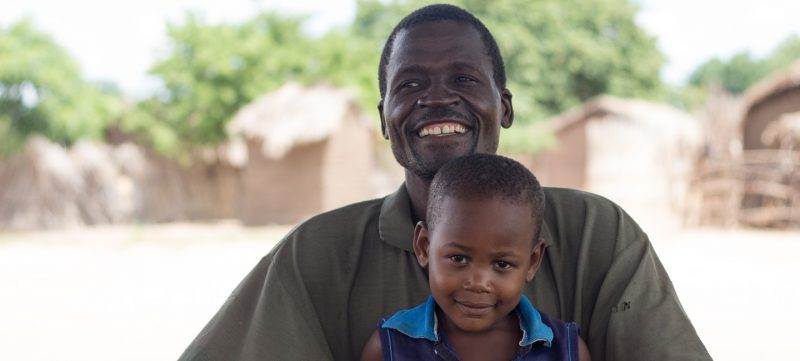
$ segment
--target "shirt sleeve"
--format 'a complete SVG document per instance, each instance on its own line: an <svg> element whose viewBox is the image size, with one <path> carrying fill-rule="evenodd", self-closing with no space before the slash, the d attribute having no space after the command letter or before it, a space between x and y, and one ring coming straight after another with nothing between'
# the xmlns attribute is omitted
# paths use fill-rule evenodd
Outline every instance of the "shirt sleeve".
<svg viewBox="0 0 800 361"><path fill-rule="evenodd" d="M290 234L259 262L234 291L221 308L180 357L180 361L223 360L333 360L318 318L305 288L305 282L297 267L295 235Z"/></svg>
<svg viewBox="0 0 800 361"><path fill-rule="evenodd" d="M616 213L616 224L607 224L616 232L616 240L610 264L597 296L591 323L590 348L594 360L632 361L637 360L712 360L683 309L667 273L657 256L647 236L629 216L619 206L613 205Z"/></svg>

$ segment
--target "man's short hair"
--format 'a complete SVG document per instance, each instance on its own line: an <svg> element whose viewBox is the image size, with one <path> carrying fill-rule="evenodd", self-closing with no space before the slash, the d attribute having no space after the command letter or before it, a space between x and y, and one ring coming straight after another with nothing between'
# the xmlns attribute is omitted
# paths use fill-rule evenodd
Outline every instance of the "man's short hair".
<svg viewBox="0 0 800 361"><path fill-rule="evenodd" d="M470 199L488 199L497 197L516 205L529 205L536 229L534 243L538 242L545 205L545 196L541 186L536 178L528 169L518 162L503 156L479 153L457 158L448 162L436 173L430 186L428 199L426 220L428 228L432 228L441 216L443 202L445 198Z"/></svg>
<svg viewBox="0 0 800 361"><path fill-rule="evenodd" d="M482 22L469 12L459 7L447 4L436 4L423 7L413 12L401 20L392 31L385 44L381 55L379 67L379 84L381 99L385 96L387 84L386 73L386 68L392 54L393 45L398 32L425 23L440 21L452 21L471 25L478 31L492 61L493 69L493 77L497 86L503 90L506 86L506 77L503 59L494 37Z"/></svg>

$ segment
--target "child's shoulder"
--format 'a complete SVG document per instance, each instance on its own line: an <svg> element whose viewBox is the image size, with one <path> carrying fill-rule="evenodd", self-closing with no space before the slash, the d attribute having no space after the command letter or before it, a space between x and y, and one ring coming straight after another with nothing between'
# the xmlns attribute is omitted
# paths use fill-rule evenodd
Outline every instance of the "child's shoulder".
<svg viewBox="0 0 800 361"><path fill-rule="evenodd" d="M384 359L425 361L438 359L433 357L440 352L436 349L442 347L437 330L435 313L435 301L430 297L424 302L416 306L398 311L381 321L378 330L373 334L371 341L380 345L380 351ZM375 354L376 348L370 352ZM367 358L361 360L373 360Z"/></svg>
<svg viewBox="0 0 800 361"><path fill-rule="evenodd" d="M436 318L435 313L436 303L431 295L422 303L410 308L399 310L387 318L381 321L380 329L395 330L410 337L425 339L432 341L437 341L438 339L436 332Z"/></svg>

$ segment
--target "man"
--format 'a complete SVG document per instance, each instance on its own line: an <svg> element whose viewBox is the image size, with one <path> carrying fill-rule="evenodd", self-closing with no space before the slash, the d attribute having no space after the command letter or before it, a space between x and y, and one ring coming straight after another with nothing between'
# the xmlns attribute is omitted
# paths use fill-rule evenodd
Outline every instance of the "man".
<svg viewBox="0 0 800 361"><path fill-rule="evenodd" d="M253 269L182 356L182 360L355 360L381 317L423 302L428 292L425 273L417 264L412 249L413 224L424 219L429 184L437 169L449 159L473 153L495 153L501 127L509 128L513 121L512 95L506 87L503 63L495 41L480 21L461 9L447 5L435 5L416 10L397 25L384 48L379 73L382 100L379 105L382 129L399 163L405 168L405 184L395 193L384 198L355 204L314 217L295 228ZM537 279L524 291L539 309L562 320L577 322L595 360L711 360L680 305L667 275L645 235L621 208L598 196L573 190L547 189L542 239L548 245Z"/></svg>

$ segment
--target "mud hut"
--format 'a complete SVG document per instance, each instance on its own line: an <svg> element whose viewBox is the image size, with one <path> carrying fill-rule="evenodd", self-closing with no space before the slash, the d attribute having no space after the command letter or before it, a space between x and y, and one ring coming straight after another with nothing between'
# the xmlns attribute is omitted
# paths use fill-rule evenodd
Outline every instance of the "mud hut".
<svg viewBox="0 0 800 361"><path fill-rule="evenodd" d="M549 121L551 129L557 141L555 148L540 154L534 158L532 167L543 184L547 186L582 189L605 196L621 205L639 220L646 218L651 222L660 222L665 218L678 219L677 215L683 211L693 160L699 150L700 141L700 129L695 119L685 113L666 105L636 100L621 99L609 96L602 96L588 101L583 105Z"/></svg>
<svg viewBox="0 0 800 361"><path fill-rule="evenodd" d="M26 144L23 152L7 159L0 175L0 229L11 229L16 230L29 229L73 227L84 224L78 200L84 186L84 181L79 170L70 159L66 149L38 136L30 139Z"/></svg>
<svg viewBox="0 0 800 361"><path fill-rule="evenodd" d="M800 60L785 70L769 77L748 89L743 98L741 127L744 150L773 149L778 149L778 144L767 144L761 136L771 123L778 121L784 116L788 114L800 112Z"/></svg>
<svg viewBox="0 0 800 361"><path fill-rule="evenodd" d="M238 170L214 154L207 155L197 154L191 164L185 165L157 154L151 150L127 142L115 145L82 140L67 149L40 136L34 136L27 141L24 151L0 160L0 229L22 230L65 228L80 226L137 222L153 222L209 220L235 217L238 187Z"/></svg>
<svg viewBox="0 0 800 361"><path fill-rule="evenodd" d="M240 110L228 125L227 131L231 140L229 147L236 156L231 157L233 163L240 165L239 218L246 224L282 223L295 222L305 217L350 203L374 197L372 179L374 167L373 150L373 132L358 110L355 98L347 92L325 85L306 87L290 83L272 93L262 96Z"/></svg>
<svg viewBox="0 0 800 361"><path fill-rule="evenodd" d="M40 136L34 136L27 141L23 151L0 162L0 229L15 230L49 229L113 223L130 222L134 220L137 204L137 196L132 171L137 166L136 157L127 156L124 165L117 157L123 152L131 150L129 145L115 147L88 141L81 141L68 149L56 144Z"/></svg>
<svg viewBox="0 0 800 361"><path fill-rule="evenodd" d="M741 223L754 226L777 227L796 226L800 225L800 154L796 134L800 117L800 60L786 69L767 78L756 84L745 93L742 102L741 123L742 155L740 163L740 179L742 183L741 207L738 218Z"/></svg>

